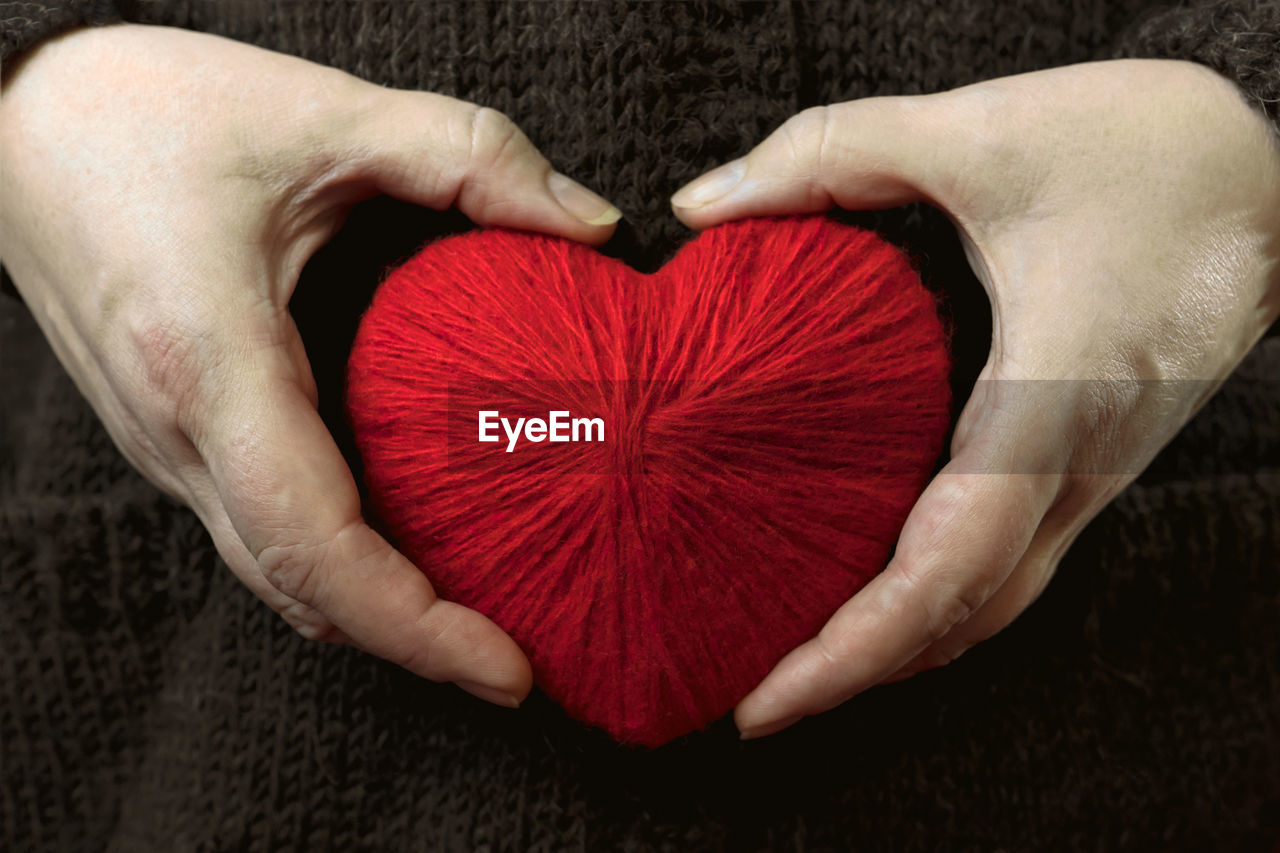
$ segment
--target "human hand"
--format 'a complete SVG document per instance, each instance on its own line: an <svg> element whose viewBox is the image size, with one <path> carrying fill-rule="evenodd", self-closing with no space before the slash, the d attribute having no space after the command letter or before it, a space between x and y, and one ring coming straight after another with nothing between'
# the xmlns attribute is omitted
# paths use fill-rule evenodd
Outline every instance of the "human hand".
<svg viewBox="0 0 1280 853"><path fill-rule="evenodd" d="M744 737L763 736L839 704L868 687L944 664L1005 627L1040 594L1078 532L1150 462L1234 368L1280 312L1280 154L1261 115L1248 107L1233 84L1204 67L1180 61L1124 60L1083 64L994 80L930 96L872 98L807 110L793 117L744 157L700 178L673 196L673 209L686 224L701 229L737 217L894 206L924 200L945 211L957 227L971 265L987 291L994 314L991 354L956 426L949 462L924 491L904 525L895 555L886 570L837 611L818 635L786 656L734 712Z"/></svg>
<svg viewBox="0 0 1280 853"><path fill-rule="evenodd" d="M455 205L478 224L545 231L596 244L608 238L618 211L557 173L505 115L441 95L384 89L340 71L211 35L161 27L116 25L78 30L46 42L23 59L0 93L0 249L10 273L50 343L124 455L153 483L195 509L234 574L307 638L353 644L432 680L451 681L490 701L514 706L531 689L530 665L515 643L490 620L465 607L438 599L423 574L364 523L355 482L316 410L316 387L287 304L306 260L335 233L353 202L381 192L439 210Z"/></svg>

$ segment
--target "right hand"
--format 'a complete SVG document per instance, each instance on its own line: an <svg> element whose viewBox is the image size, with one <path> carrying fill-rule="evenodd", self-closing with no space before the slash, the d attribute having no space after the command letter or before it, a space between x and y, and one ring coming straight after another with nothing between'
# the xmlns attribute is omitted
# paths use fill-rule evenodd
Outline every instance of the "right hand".
<svg viewBox="0 0 1280 853"><path fill-rule="evenodd" d="M1169 60L1117 60L1083 63L990 80L930 95L868 98L806 110L785 123L752 151L681 191L672 200L684 223L700 229L741 217L811 213L838 206L864 210L926 201L948 214L992 306L992 351L955 426L949 457L908 515L888 567L840 608L817 635L788 654L734 712L745 737L763 736L838 705L871 686L946 664L1011 623L1045 589L1064 554L1087 524L1149 464L1247 354L1280 311L1280 156L1270 124L1231 81L1201 64Z"/></svg>
<svg viewBox="0 0 1280 853"><path fill-rule="evenodd" d="M506 633L480 613L437 598L425 576L364 522L355 481L317 412L316 386L287 305L305 261L335 233L353 202L381 192L437 210L455 205L477 224L537 230L598 245L609 237L618 210L557 173L509 119L495 111L436 94L387 89L327 67L215 36L169 28L125 24L77 30L43 43L19 62L0 93L0 247L5 265L56 353L127 459L153 483L195 509L233 573L305 637L354 645L435 681L451 681L488 700L514 707L532 687L528 660Z"/></svg>

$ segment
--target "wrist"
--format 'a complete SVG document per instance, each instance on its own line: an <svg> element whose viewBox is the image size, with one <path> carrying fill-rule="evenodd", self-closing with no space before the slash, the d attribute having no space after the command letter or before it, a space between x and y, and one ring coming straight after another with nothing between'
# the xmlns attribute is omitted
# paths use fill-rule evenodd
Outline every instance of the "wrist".
<svg viewBox="0 0 1280 853"><path fill-rule="evenodd" d="M122 16L114 0L27 0L17 4L8 4L14 8L0 9L0 77L7 78L16 73L17 65L46 42L72 30L122 21Z"/></svg>
<svg viewBox="0 0 1280 853"><path fill-rule="evenodd" d="M27 79L48 74L48 69L69 66L76 60L83 62L82 57L108 50L117 34L127 29L135 29L145 26L114 20L93 24L82 24L61 30L44 38L15 54L5 54L3 75L0 79L0 97L5 97ZM68 72L74 73L71 68L66 68Z"/></svg>

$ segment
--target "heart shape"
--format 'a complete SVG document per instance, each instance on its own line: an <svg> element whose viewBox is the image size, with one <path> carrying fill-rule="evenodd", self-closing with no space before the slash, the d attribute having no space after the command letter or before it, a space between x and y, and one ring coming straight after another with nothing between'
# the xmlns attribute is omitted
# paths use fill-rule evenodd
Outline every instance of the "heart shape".
<svg viewBox="0 0 1280 853"><path fill-rule="evenodd" d="M347 411L362 458L371 508L396 546L427 574L441 596L479 610L507 631L530 657L536 683L573 716L625 742L656 746L721 718L790 650L815 634L836 609L883 567L911 507L931 474L950 422L949 349L935 303L903 253L874 234L819 216L743 220L713 227L687 243L665 267L648 276L570 240L509 230L480 230L436 241L387 276L362 320L348 364Z"/></svg>

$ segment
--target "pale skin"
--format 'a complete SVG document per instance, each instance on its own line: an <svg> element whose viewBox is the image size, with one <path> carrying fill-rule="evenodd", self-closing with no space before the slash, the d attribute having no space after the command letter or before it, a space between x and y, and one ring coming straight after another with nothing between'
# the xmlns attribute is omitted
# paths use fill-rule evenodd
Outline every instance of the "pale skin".
<svg viewBox="0 0 1280 853"><path fill-rule="evenodd" d="M1006 626L1038 597L1077 534L1165 445L1254 345L1280 311L1280 154L1264 119L1228 80L1198 65L1179 61L1127 60L1084 64L995 80L931 96L865 99L808 110L792 118L746 155L676 193L672 208L687 225L701 229L737 217L931 202L952 218L993 307L993 346L974 394L962 411L946 464L911 510L888 568L836 612L818 635L786 656L734 710L743 737L760 737L840 704L869 687L945 664Z"/></svg>
<svg viewBox="0 0 1280 853"><path fill-rule="evenodd" d="M355 645L428 679L453 682L497 704L516 706L532 686L524 652L486 616L438 598L422 573L364 523L355 481L317 412L316 387L287 304L305 261L336 231L352 202L381 191L437 210L455 206L478 224L536 229L596 244L608 239L620 214L605 201L568 183L504 115L445 96L381 88L339 71L213 35L161 27L118 25L53 38L33 52L0 91L0 246L6 266L55 351L126 457L154 484L194 508L237 577L306 637Z"/></svg>
<svg viewBox="0 0 1280 853"><path fill-rule="evenodd" d="M125 456L157 486L194 508L239 579L308 638L352 644L435 681L451 681L497 704L516 705L532 686L527 658L497 626L478 613L438 598L422 574L363 522L355 483L316 411L315 385L287 305L303 264L338 228L351 203L380 191L436 209L456 206L478 224L536 229L596 245L609 238L618 211L562 177L504 115L443 96L380 88L335 70L218 37L168 28L119 25L71 32L34 50L0 90L0 253L41 328ZM962 411L949 463L912 510L889 568L839 610L819 635L787 656L735 710L745 737L763 736L841 703L868 687L945 663L1008 624L1038 596L1077 533L1192 416L1205 394L1154 393L1133 379L1201 379L1204 393L1228 375L1280 311L1280 155L1264 121L1226 80L1189 62L1127 61L1071 66L928 96L866 99L802 112L770 135L704 197L687 187L672 199L675 214L694 229L741 216L931 202L954 220L993 306L993 343L983 379L1090 379L1035 407L985 381Z"/></svg>

